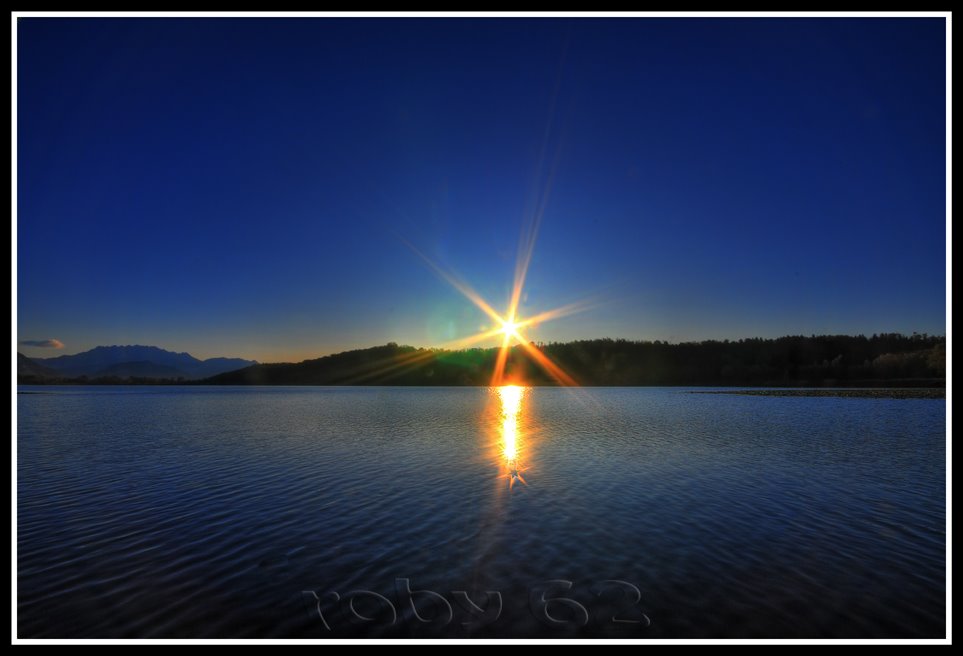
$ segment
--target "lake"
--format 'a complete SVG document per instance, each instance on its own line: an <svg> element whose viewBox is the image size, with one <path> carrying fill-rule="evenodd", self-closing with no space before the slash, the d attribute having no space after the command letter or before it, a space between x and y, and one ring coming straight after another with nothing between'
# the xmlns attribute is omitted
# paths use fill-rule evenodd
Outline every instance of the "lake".
<svg viewBox="0 0 963 656"><path fill-rule="evenodd" d="M679 388L531 388L527 389L347 387L19 387L17 402L17 630L19 638L394 637L857 638L945 637L945 400L771 397L698 394Z"/></svg>

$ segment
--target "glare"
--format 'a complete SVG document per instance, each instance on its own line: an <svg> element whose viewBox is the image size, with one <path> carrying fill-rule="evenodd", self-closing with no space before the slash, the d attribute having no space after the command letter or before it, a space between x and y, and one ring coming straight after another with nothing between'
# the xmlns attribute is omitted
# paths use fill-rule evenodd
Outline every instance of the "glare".
<svg viewBox="0 0 963 656"><path fill-rule="evenodd" d="M518 453L518 418L523 392L523 388L513 385L499 387L498 391L501 401L503 451L506 460L511 461L516 460Z"/></svg>
<svg viewBox="0 0 963 656"><path fill-rule="evenodd" d="M521 337L517 331L522 325L511 320L501 320L502 326L501 332L505 334L506 336L513 337L517 339L521 339Z"/></svg>
<svg viewBox="0 0 963 656"><path fill-rule="evenodd" d="M489 317L494 322L477 334L455 340L450 345L464 348L494 337L501 337L501 343L497 353L491 380L492 387L501 387L504 382L510 352L516 345L559 385L576 386L577 382L539 349L530 339L526 332L544 322L587 309L588 305L584 303L575 303L524 318L518 316L527 270L530 263L542 207L523 232L523 237L519 244L519 250L514 279L507 310L502 316L465 281L453 273L445 270L410 243L403 240L408 247L421 258L442 278L450 284Z"/></svg>

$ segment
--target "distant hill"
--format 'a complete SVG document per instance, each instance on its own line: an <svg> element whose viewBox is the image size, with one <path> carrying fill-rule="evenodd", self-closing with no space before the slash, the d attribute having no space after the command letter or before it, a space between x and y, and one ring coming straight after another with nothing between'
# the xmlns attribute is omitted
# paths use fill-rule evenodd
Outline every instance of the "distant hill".
<svg viewBox="0 0 963 656"><path fill-rule="evenodd" d="M488 385L496 356L496 349L475 349L456 351L417 348L390 343L382 346L344 352L297 363L261 364L205 379L202 383L232 385L427 385L438 386Z"/></svg>
<svg viewBox="0 0 963 656"><path fill-rule="evenodd" d="M945 386L945 338L939 336L882 334L871 336L795 336L671 344L666 342L603 339L535 345L581 385L608 386L851 386ZM383 346L340 353L299 363L260 364L204 379L204 384L250 385L489 385L498 348L453 351L417 348L390 343ZM506 371L531 385L551 385L555 382L517 345L509 352Z"/></svg>
<svg viewBox="0 0 963 656"><path fill-rule="evenodd" d="M435 351L390 343L382 346L344 352L296 363L259 364L208 378L203 382L213 384L307 385L382 384L393 380L398 384L418 384L408 378L414 373L418 381L433 377L437 364ZM453 377L448 375L441 384L473 384L478 377ZM476 374L481 375L480 367Z"/></svg>
<svg viewBox="0 0 963 656"><path fill-rule="evenodd" d="M126 362L112 365L94 374L93 378L104 377L116 377L125 378L132 377L147 378L170 379L186 378L184 372L169 366L157 364L149 361L141 361L137 362Z"/></svg>
<svg viewBox="0 0 963 656"><path fill-rule="evenodd" d="M18 352L17 367L17 373L18 377L57 378L63 377L61 373L51 368L44 366L22 354Z"/></svg>
<svg viewBox="0 0 963 656"><path fill-rule="evenodd" d="M219 357L217 358L210 358L200 362L189 370L190 377L197 379L205 378L223 373L233 371L256 364L258 362L236 358L227 358Z"/></svg>
<svg viewBox="0 0 963 656"><path fill-rule="evenodd" d="M583 386L756 386L779 387L940 387L945 385L945 337L914 334L908 337L900 334L799 336L679 343L602 339L533 345ZM498 352L498 348L479 348L456 351L418 348L393 344L339 353L297 363L260 364L239 359L213 358L202 362L186 353L174 353L155 347L133 346L100 347L81 354L35 361L18 353L18 380L23 383L82 382L112 384L190 381L199 384L246 385L358 385L489 386ZM506 374L529 385L551 385L556 383L517 345L508 353ZM205 371L217 372L201 379Z"/></svg>
<svg viewBox="0 0 963 656"><path fill-rule="evenodd" d="M59 376L73 378L84 376L91 378L102 376L138 376L154 378L170 378L199 379L255 364L257 362L236 358L215 358L200 360L187 353L176 353L153 346L134 345L130 346L100 346L82 353L43 359L34 359L35 363L56 372Z"/></svg>

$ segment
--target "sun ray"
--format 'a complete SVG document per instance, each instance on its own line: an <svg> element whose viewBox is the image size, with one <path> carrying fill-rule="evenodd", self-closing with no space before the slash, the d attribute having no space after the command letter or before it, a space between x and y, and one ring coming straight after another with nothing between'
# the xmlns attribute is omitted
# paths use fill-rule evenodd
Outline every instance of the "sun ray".
<svg viewBox="0 0 963 656"><path fill-rule="evenodd" d="M507 315L509 321L514 321L516 316L542 219L547 206L557 171L561 153L561 142L557 143L544 185L540 190L538 186L546 160L553 125L555 118L562 78L563 53L556 76L548 113L548 117L542 137L537 166L535 171L533 195L534 199L531 218L523 224L519 241L513 285Z"/></svg>
<svg viewBox="0 0 963 656"><path fill-rule="evenodd" d="M502 317L473 289L466 283L453 274L445 270L435 263L410 243L403 239L401 240L420 257L440 276L484 312L498 324L502 321Z"/></svg>
<svg viewBox="0 0 963 656"><path fill-rule="evenodd" d="M595 304L587 301L583 301L573 303L540 313L536 315L515 322L516 329L524 328L530 326L534 327L541 323L565 316L585 311L595 306Z"/></svg>
<svg viewBox="0 0 963 656"><path fill-rule="evenodd" d="M501 334L502 338L496 357L491 379L491 385L497 387L504 383L508 358L513 342L522 346L525 353L557 383L566 386L577 386L577 382L559 366L532 344L521 330L559 317L585 310L590 305L586 302L577 302L522 319L518 318L518 310L539 224L554 173L553 165L545 193L540 201L532 220L521 237L512 290L506 314L502 316L467 283L451 272L447 271L434 262L407 240L400 239L436 273L496 322L493 328L450 342L463 347ZM409 362L388 365L387 372L408 364ZM417 365L417 360L410 365Z"/></svg>
<svg viewBox="0 0 963 656"><path fill-rule="evenodd" d="M510 336L506 333L503 339L497 355L491 385L495 387L501 386L504 378L504 371L506 367Z"/></svg>
<svg viewBox="0 0 963 656"><path fill-rule="evenodd" d="M347 384L354 384L381 376L395 377L436 357L441 350L449 349L464 348L503 333L502 328L495 328L465 337L447 341L441 344L438 348L421 350L412 353L397 355L370 363L366 366L364 371L347 380Z"/></svg>
<svg viewBox="0 0 963 656"><path fill-rule="evenodd" d="M568 386L579 386L576 381L536 347L528 341L522 340L519 343L537 364L541 367L557 382L561 385Z"/></svg>
<svg viewBox="0 0 963 656"><path fill-rule="evenodd" d="M367 380L382 377L390 377L399 375L406 370L411 369L429 360L437 354L431 350L421 350L411 353L396 355L370 363L367 370L347 380L343 384L357 384Z"/></svg>

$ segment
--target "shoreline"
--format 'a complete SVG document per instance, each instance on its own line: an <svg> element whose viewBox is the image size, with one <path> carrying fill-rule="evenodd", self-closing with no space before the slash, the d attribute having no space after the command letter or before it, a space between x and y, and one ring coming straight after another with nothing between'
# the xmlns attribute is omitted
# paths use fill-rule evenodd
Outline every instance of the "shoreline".
<svg viewBox="0 0 963 656"><path fill-rule="evenodd" d="M530 388L595 389L615 388L622 389L645 389L649 388L672 389L689 394L731 395L783 397L869 398L894 399L933 399L942 400L946 398L945 387L837 388L742 388L735 387L707 389L703 386L586 386L572 387L553 385L523 385ZM337 385L324 385L238 384L216 385L201 383L62 383L54 384L18 383L17 394L56 394L56 391L18 389L22 387L76 387L80 388L119 387L131 388L146 387L243 388L249 387L296 388L312 387L372 389L389 387L399 389L409 388L432 389L465 388L490 388L485 385Z"/></svg>
<svg viewBox="0 0 963 656"><path fill-rule="evenodd" d="M690 391L691 394L723 394L757 396L798 397L872 398L889 399L945 399L945 388L886 388L852 389L839 388L835 389L767 389Z"/></svg>

